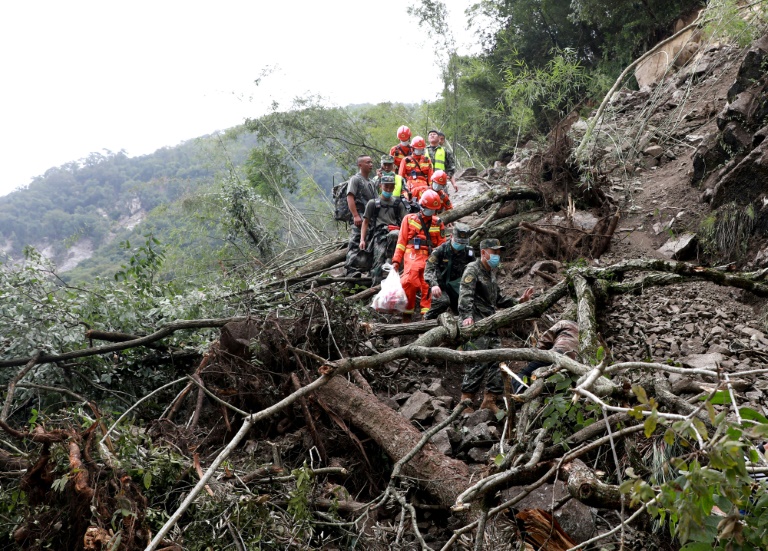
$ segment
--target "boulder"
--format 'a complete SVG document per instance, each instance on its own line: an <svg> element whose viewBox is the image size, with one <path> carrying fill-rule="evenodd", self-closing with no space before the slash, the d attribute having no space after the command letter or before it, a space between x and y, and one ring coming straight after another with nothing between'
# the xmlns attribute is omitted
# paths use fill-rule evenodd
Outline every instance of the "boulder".
<svg viewBox="0 0 768 551"><path fill-rule="evenodd" d="M452 449L451 440L449 436L448 428L446 427L437 433L431 438L430 442L443 454L448 456L452 455Z"/></svg>
<svg viewBox="0 0 768 551"><path fill-rule="evenodd" d="M571 499L563 506L554 512L554 516L563 530L577 542L583 542L591 538L596 532L595 520L591 508L575 499ZM535 489L515 505L515 509L540 509L550 511L552 503L558 501L568 495L567 487L562 481L558 481L553 484L545 484ZM502 492L502 499L507 500L519 494L524 489L521 487L512 487Z"/></svg>
<svg viewBox="0 0 768 551"><path fill-rule="evenodd" d="M438 397L439 396L445 396L449 394L442 385L442 379L433 379L428 385L423 385L421 390L432 396Z"/></svg>
<svg viewBox="0 0 768 551"><path fill-rule="evenodd" d="M455 180L459 180L470 177L477 177L478 173L477 168L473 167L468 167L455 174Z"/></svg>
<svg viewBox="0 0 768 551"><path fill-rule="evenodd" d="M556 273L562 268L562 264L555 260L543 260L535 263L532 267L529 272L532 276L536 274L536 272L541 272Z"/></svg>
<svg viewBox="0 0 768 551"><path fill-rule="evenodd" d="M726 203L735 202L741 205L745 205L754 202L765 190L764 182L768 181L768 140L762 142L755 148L733 168L726 173L715 186L712 199L712 207L716 208Z"/></svg>
<svg viewBox="0 0 768 551"><path fill-rule="evenodd" d="M400 409L399 413L411 421L424 421L433 415L435 411L435 404L432 403L432 397L424 392L416 390Z"/></svg>
<svg viewBox="0 0 768 551"><path fill-rule="evenodd" d="M677 237L671 238L656 251L665 258L676 260L684 260L690 258L695 255L697 242L696 238L696 234L690 233L685 233Z"/></svg>

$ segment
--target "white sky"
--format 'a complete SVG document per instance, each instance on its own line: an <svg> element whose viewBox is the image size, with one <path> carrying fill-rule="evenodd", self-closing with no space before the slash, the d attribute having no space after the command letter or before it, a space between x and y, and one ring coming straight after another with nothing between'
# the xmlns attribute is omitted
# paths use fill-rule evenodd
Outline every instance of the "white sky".
<svg viewBox="0 0 768 551"><path fill-rule="evenodd" d="M0 150L4 162L0 168L0 196L10 192L51 168L105 149L139 155L242 123L244 119L264 113L273 99L286 107L294 97L310 92L324 96L334 105L388 101L412 102L435 99L441 87L438 67L430 63L430 39L406 13L409 0L276 0L224 0L205 2L168 0L136 1L45 0L30 2L3 2L0 8ZM464 10L473 0L448 0L455 35L466 38ZM257 87L254 82L268 66L276 70ZM413 76L416 67L422 74Z"/></svg>

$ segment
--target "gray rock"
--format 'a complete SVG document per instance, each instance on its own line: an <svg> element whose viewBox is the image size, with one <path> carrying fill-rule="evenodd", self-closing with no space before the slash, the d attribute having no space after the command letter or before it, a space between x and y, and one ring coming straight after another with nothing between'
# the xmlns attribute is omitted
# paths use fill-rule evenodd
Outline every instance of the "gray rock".
<svg viewBox="0 0 768 551"><path fill-rule="evenodd" d="M453 405L454 400L452 396L446 395L439 395L441 396L436 396L436 401L439 403L443 404L446 408L450 409L454 406Z"/></svg>
<svg viewBox="0 0 768 551"><path fill-rule="evenodd" d="M406 418L413 421L424 421L433 415L435 411L435 405L432 400L431 396L421 391L415 391L400 409L399 413Z"/></svg>
<svg viewBox="0 0 768 551"><path fill-rule="evenodd" d="M740 334L747 336L751 339L749 340L757 341L762 343L766 342L765 334L758 330L748 327L742 327Z"/></svg>
<svg viewBox="0 0 768 551"><path fill-rule="evenodd" d="M683 260L690 257L695 254L697 241L696 234L690 233L684 233L678 237L670 239L656 251L666 258L677 260Z"/></svg>
<svg viewBox="0 0 768 551"><path fill-rule="evenodd" d="M685 366L696 369L704 369L716 371L719 365L726 360L722 354L716 353L711 354L692 354L682 359L682 364Z"/></svg>
<svg viewBox="0 0 768 551"><path fill-rule="evenodd" d="M442 385L442 379L433 379L429 385L422 385L422 390L428 394L435 397L444 396L448 395L448 393Z"/></svg>
<svg viewBox="0 0 768 551"><path fill-rule="evenodd" d="M468 431L463 439L465 443L483 442L497 440L499 437L499 432L496 426L485 423L480 423Z"/></svg>
<svg viewBox="0 0 768 551"><path fill-rule="evenodd" d="M553 260L543 260L535 263L530 270L530 275L535 275L536 272L541 272L556 273L562 268L562 264L560 262Z"/></svg>
<svg viewBox="0 0 768 551"><path fill-rule="evenodd" d="M457 181L463 178L470 177L475 177L479 174L475 167L468 167L456 173L455 178Z"/></svg>
<svg viewBox="0 0 768 551"><path fill-rule="evenodd" d="M409 393L404 392L400 392L391 397L391 399L401 405L407 401L410 398L411 394Z"/></svg>
<svg viewBox="0 0 768 551"><path fill-rule="evenodd" d="M721 344L715 344L711 346L707 349L707 354L719 354L726 357L731 356L732 354L728 347Z"/></svg>
<svg viewBox="0 0 768 551"><path fill-rule="evenodd" d="M452 449L451 440L449 436L448 428L446 427L437 433L432 437L430 441L439 451L445 455L452 455Z"/></svg>
<svg viewBox="0 0 768 551"><path fill-rule="evenodd" d="M554 513L555 518L566 533L578 543L588 540L595 534L596 528L592 509L576 499L572 499ZM565 497L569 493L563 481L557 481L554 486L550 484L545 484L537 488L515 505L516 509L538 509L549 510L553 502ZM513 487L502 492L502 499L507 500L519 494L524 489L521 487Z"/></svg>
<svg viewBox="0 0 768 551"><path fill-rule="evenodd" d="M657 158L661 157L664 152L664 150L661 146L657 145L652 145L644 150L644 154L652 157Z"/></svg>
<svg viewBox="0 0 768 551"><path fill-rule="evenodd" d="M479 409L474 412L465 419L464 427L470 429L481 423L487 423L493 421L494 417L490 410L484 409Z"/></svg>
<svg viewBox="0 0 768 551"><path fill-rule="evenodd" d="M482 448L476 447L469 450L467 454L473 461L480 463L484 463L488 462L489 456L488 450Z"/></svg>

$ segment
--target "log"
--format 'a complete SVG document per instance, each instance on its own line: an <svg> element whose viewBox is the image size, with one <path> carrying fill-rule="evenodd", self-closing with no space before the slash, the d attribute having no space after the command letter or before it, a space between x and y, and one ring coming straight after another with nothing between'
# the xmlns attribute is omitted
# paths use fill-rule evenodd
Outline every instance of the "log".
<svg viewBox="0 0 768 551"><path fill-rule="evenodd" d="M334 412L371 437L388 455L396 463L420 442L422 435L409 421L380 401L373 395L367 393L342 377L334 377L324 386L316 390L317 396L328 404L333 404ZM462 490L469 486L471 474L467 466L464 462L445 456L436 449L433 444L429 443L403 467L403 475L411 478L434 497L443 506L447 508L451 507Z"/></svg>
<svg viewBox="0 0 768 551"><path fill-rule="evenodd" d="M530 187L517 185L515 186L500 186L492 188L487 192L471 200L465 202L451 210L444 213L440 217L443 222L447 224L462 218L492 204L502 201L513 200L532 200L540 203L543 199L542 194L538 191Z"/></svg>
<svg viewBox="0 0 768 551"><path fill-rule="evenodd" d="M730 286L746 290L760 297L768 297L768 285L763 284L758 281L759 277L758 273L736 273L680 262L661 260L629 260L603 268L578 268L573 270L588 278L615 280L620 279L623 274L629 271L655 271L675 274L697 280L706 280L721 285Z"/></svg>
<svg viewBox="0 0 768 551"><path fill-rule="evenodd" d="M571 495L588 506L618 510L622 509L622 502L621 493L618 486L607 484L598 479L594 472L578 458L564 466L562 470L566 475L566 484Z"/></svg>
<svg viewBox="0 0 768 551"><path fill-rule="evenodd" d="M500 238L508 234L519 227L523 223L530 223L538 221L542 217L543 212L539 210L534 210L518 214L496 221L490 223L483 227L477 229L470 238L470 245L477 247L482 239L495 237Z"/></svg>
<svg viewBox="0 0 768 551"><path fill-rule="evenodd" d="M344 241L342 245L340 242L340 249L310 262L304 265L297 271L297 275L304 275L315 271L329 268L345 260L347 252L347 243Z"/></svg>
<svg viewBox="0 0 768 551"><path fill-rule="evenodd" d="M596 317L595 296L589 284L583 276L577 274L573 276L573 281L577 297L578 322L579 328L579 345L580 353L584 359L588 359L595 358L596 353L598 346L597 324Z"/></svg>

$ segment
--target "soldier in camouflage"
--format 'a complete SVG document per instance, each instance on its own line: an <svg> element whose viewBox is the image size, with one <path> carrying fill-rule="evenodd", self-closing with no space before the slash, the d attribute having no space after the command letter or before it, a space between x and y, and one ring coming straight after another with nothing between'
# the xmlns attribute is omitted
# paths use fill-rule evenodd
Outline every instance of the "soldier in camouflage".
<svg viewBox="0 0 768 551"><path fill-rule="evenodd" d="M458 304L461 279L465 268L471 261L475 260L474 252L469 245L471 230L467 224L458 222L453 225L452 238L433 250L427 261L424 277L431 288L433 300L430 310L425 314L425 319L434 319L450 308L454 313L458 313Z"/></svg>
<svg viewBox="0 0 768 551"><path fill-rule="evenodd" d="M360 236L364 210L369 200L376 198L376 189L374 183L369 177L373 168L373 163L370 155L360 155L357 160L359 171L349 181L347 191L347 203L353 218L353 224L350 230L350 237L344 266L347 275L357 275L369 269L367 254L360 252Z"/></svg>
<svg viewBox="0 0 768 551"><path fill-rule="evenodd" d="M370 272L374 286L380 283L383 278L382 268L385 263L392 258L399 235L400 226L408 210L401 197L393 197L395 182L394 174L382 174L381 178L382 193L380 198L370 200L365 209L361 231L360 248L364 250L373 248L372 266Z"/></svg>
<svg viewBox="0 0 768 551"><path fill-rule="evenodd" d="M458 308L463 327L467 327L495 313L497 308L507 308L530 299L534 291L532 287L526 290L519 300L501 295L497 280L497 272L500 261L501 246L498 239L486 239L480 242L481 255L479 259L467 265L461 280ZM463 378L461 400L473 399L488 374L484 398L480 407L496 413L498 409L496 401L503 392L503 384L497 361L472 365L467 367ZM463 345L465 350L477 350L501 348L500 336L494 331L481 336Z"/></svg>

